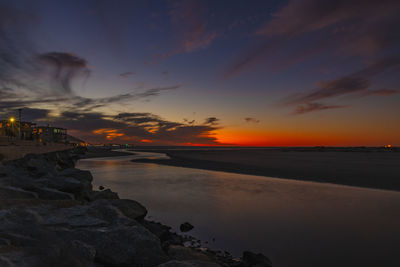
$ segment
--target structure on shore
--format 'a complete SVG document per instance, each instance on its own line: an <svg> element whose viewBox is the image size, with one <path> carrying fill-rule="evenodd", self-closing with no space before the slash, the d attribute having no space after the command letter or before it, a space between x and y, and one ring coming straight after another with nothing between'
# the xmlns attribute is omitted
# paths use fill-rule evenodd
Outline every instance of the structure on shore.
<svg viewBox="0 0 400 267"><path fill-rule="evenodd" d="M58 127L54 127L49 125L45 126L37 126L36 123L26 121L22 121L21 116L22 109L18 109L19 114L18 119L11 117L5 120L0 120L0 143L6 144L23 142L28 141L34 141L41 144L45 145L49 143L74 144L72 145L77 146L87 146L88 144L84 141L77 138L71 136L67 134L67 129Z"/></svg>
<svg viewBox="0 0 400 267"><path fill-rule="evenodd" d="M36 140L41 143L65 143L67 140L67 129L62 128L58 127L44 126L38 126L34 123L30 122L16 120L16 119L12 117L7 120L0 120L0 136L2 139L13 140L29 140L33 141Z"/></svg>

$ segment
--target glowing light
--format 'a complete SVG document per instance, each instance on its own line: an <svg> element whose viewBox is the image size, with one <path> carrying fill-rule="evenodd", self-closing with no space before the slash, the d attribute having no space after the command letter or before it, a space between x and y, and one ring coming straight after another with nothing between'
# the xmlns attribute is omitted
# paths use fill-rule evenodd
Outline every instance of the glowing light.
<svg viewBox="0 0 400 267"><path fill-rule="evenodd" d="M9 119L12 124L15 120L16 119L12 117Z"/></svg>
<svg viewBox="0 0 400 267"><path fill-rule="evenodd" d="M392 148L392 145L388 144L389 145L385 145L385 148Z"/></svg>
<svg viewBox="0 0 400 267"><path fill-rule="evenodd" d="M141 142L144 143L152 143L152 140L144 139L142 139Z"/></svg>
<svg viewBox="0 0 400 267"><path fill-rule="evenodd" d="M101 129L98 129L93 131L94 134L101 134L106 135L106 139L108 140L112 140L118 137L123 137L124 135L124 133L119 133L117 129L112 129L105 128Z"/></svg>

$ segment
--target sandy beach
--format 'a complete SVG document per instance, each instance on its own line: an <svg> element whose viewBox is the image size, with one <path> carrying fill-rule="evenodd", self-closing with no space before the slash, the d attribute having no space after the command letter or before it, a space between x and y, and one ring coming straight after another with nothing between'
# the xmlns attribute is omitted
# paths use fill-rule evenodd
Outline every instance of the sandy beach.
<svg viewBox="0 0 400 267"><path fill-rule="evenodd" d="M400 169L400 153L396 151L390 151L378 150L374 151L368 150L355 151L343 150L306 150L296 149L292 150L288 149L245 149L241 150L160 150L156 151L168 154L172 158L169 160L148 159L136 160L142 162L149 162L168 165L247 174L291 179L306 180L364 187L394 190L400 190L400 181L399 177Z"/></svg>

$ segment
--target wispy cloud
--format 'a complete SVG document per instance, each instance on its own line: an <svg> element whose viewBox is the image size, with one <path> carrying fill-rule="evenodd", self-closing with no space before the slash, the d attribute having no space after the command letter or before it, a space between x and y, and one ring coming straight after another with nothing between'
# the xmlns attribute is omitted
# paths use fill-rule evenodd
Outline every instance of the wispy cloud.
<svg viewBox="0 0 400 267"><path fill-rule="evenodd" d="M51 80L51 88L58 88L62 93L66 93L68 94L72 93L71 82L74 78L82 76L87 78L90 74L90 70L88 69L86 60L75 55L69 53L59 52L51 52L47 53L41 54L38 57L39 61L45 65L47 65L44 71L47 71Z"/></svg>
<svg viewBox="0 0 400 267"><path fill-rule="evenodd" d="M136 73L134 72L125 72L118 75L121 77L126 78L127 78L127 77L136 75Z"/></svg>
<svg viewBox="0 0 400 267"><path fill-rule="evenodd" d="M53 105L56 108L60 108L91 111L97 108L104 107L114 104L119 104L130 103L135 100L146 99L148 100L159 95L163 92L181 88L181 85L173 85L173 86L149 88L141 92L121 94L113 96L100 98L89 98L71 94L60 96L56 95L52 95L44 97L39 93L37 94L33 94L27 90L26 94L30 93L29 97L24 94L24 92L16 92L15 90L7 88L0 89L0 108L12 108L35 107L39 108L45 105L48 107Z"/></svg>
<svg viewBox="0 0 400 267"><path fill-rule="evenodd" d="M291 0L259 29L255 33L254 43L242 52L227 68L224 73L224 77L228 78L256 65L263 65L267 62L280 65L282 61L286 62L283 66L287 67L305 60L328 49L332 52L351 56L358 55L367 56L377 54L400 43L400 35L393 34L400 24L398 13L400 12L400 2L392 0L377 0L367 1L355 0L322 2L318 0ZM307 45L292 45L303 38L311 40ZM279 53L279 61L271 60ZM290 46L290 53L286 52Z"/></svg>
<svg viewBox="0 0 400 267"><path fill-rule="evenodd" d="M212 42L216 39L218 35L216 31L209 28L206 15L206 8L202 1L196 0L175 0L170 2L170 9L169 13L174 29L173 36L176 38L174 48L167 52L156 57L163 58L167 58L174 55L182 53L189 53L204 49L210 46Z"/></svg>
<svg viewBox="0 0 400 267"><path fill-rule="evenodd" d="M340 105L325 105L317 102L322 100L326 100L346 95L350 95L354 97L369 96L369 95L386 96L398 93L398 91L391 89L380 89L374 90L369 88L373 85L373 78L381 73L393 70L397 72L400 65L400 58L385 58L370 64L366 67L356 72L331 80L317 82L317 88L310 91L302 93L296 93L288 96L281 100L281 103L285 105L298 105L293 113L298 114L302 114L307 112L328 109L344 107Z"/></svg>
<svg viewBox="0 0 400 267"><path fill-rule="evenodd" d="M217 125L219 123L219 119L215 117L208 117L210 118L206 118L204 124L209 125Z"/></svg>
<svg viewBox="0 0 400 267"><path fill-rule="evenodd" d="M388 92L387 90L383 91L368 91L372 83L372 79L379 74L392 69L395 69L400 66L400 58L385 58L368 65L368 66L361 70L332 80L317 82L317 88L309 92L291 95L282 101L286 104L298 104L311 102L359 92L366 94L379 94L379 92L383 95Z"/></svg>
<svg viewBox="0 0 400 267"><path fill-rule="evenodd" d="M329 109L333 109L342 108L346 106L336 105L327 105L319 103L305 103L307 104L303 104L296 107L293 113L293 114L297 115L307 113L309 112L320 111Z"/></svg>
<svg viewBox="0 0 400 267"><path fill-rule="evenodd" d="M246 121L244 122L251 123L258 123L261 121L257 119L252 117L247 117L243 119Z"/></svg>

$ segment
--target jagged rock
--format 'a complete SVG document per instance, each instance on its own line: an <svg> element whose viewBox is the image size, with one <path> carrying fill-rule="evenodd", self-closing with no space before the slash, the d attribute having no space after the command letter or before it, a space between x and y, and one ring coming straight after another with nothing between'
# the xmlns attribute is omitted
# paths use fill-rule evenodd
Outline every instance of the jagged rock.
<svg viewBox="0 0 400 267"><path fill-rule="evenodd" d="M138 202L133 200L127 199L115 199L111 200L100 200L100 203L105 202L103 203L108 203L113 206L114 206L118 209L127 217L131 219L139 221L144 219L144 218L147 214L147 209L142 205Z"/></svg>
<svg viewBox="0 0 400 267"><path fill-rule="evenodd" d="M75 199L74 195L70 193L63 192L56 189L47 188L43 187L45 188L36 187L38 188L33 188L29 190L32 191L38 194L38 197L41 199L54 200L62 200L71 199L71 200Z"/></svg>
<svg viewBox="0 0 400 267"><path fill-rule="evenodd" d="M87 227L102 227L110 225L106 220L103 220L94 216L90 216L89 212L89 206L83 205L85 206L77 206L69 208L51 210L45 209L39 210L43 218L43 224L50 226L60 226L72 228Z"/></svg>
<svg viewBox="0 0 400 267"><path fill-rule="evenodd" d="M99 191L92 191L89 197L90 200L93 201L103 199L119 199L119 198L118 194L114 192L109 189L105 189L107 190Z"/></svg>
<svg viewBox="0 0 400 267"><path fill-rule="evenodd" d="M168 255L173 259L181 261L188 261L195 260L208 262L212 261L210 257L200 251L198 251L194 249L182 246L175 245L171 245L168 249Z"/></svg>
<svg viewBox="0 0 400 267"><path fill-rule="evenodd" d="M55 176L57 177L49 177L45 179L46 181L47 187L53 188L58 190L64 192L70 193L74 195L76 199L84 199L88 198L92 191L92 188L91 183L84 182L80 182L80 181L74 178L68 177L61 177Z"/></svg>
<svg viewBox="0 0 400 267"><path fill-rule="evenodd" d="M137 223L131 219L128 218L116 207L107 202L107 200L96 200L98 201L91 202L87 211L88 215L101 220L106 221L111 224L130 225L136 225Z"/></svg>
<svg viewBox="0 0 400 267"><path fill-rule="evenodd" d="M36 193L27 191L24 190L19 188L8 186L0 186L0 199L29 199L38 198L38 196Z"/></svg>
<svg viewBox="0 0 400 267"><path fill-rule="evenodd" d="M31 209L19 207L15 208L13 208L6 210L0 210L0 230L5 229L11 225L26 225L24 224L30 225L39 223L43 221L43 220L39 213Z"/></svg>
<svg viewBox="0 0 400 267"><path fill-rule="evenodd" d="M75 266L80 267L93 266L95 251L93 247L84 243L84 242L77 240L61 239L56 233L38 225L25 225L18 228L14 228L8 231L9 236L14 235L14 240L11 241L12 246L4 247L0 250L0 256L8 262L14 264L10 266L24 266L28 267L45 266Z"/></svg>
<svg viewBox="0 0 400 267"><path fill-rule="evenodd" d="M96 261L97 261L107 266L156 266L168 260L168 258L161 248L160 241L153 235L140 225L126 227L122 226L102 228L101 230L91 229L80 229L75 231L65 232L61 232L58 234L67 238L73 238L81 241L94 247L96 251Z"/></svg>
<svg viewBox="0 0 400 267"><path fill-rule="evenodd" d="M243 252L243 256L242 258L244 267L272 267L272 263L267 257L260 253L257 254L249 251L245 251Z"/></svg>
<svg viewBox="0 0 400 267"><path fill-rule="evenodd" d="M73 168L75 165L75 160L70 155L68 151L56 151L58 152L53 152L44 154L45 158L49 161L54 163L59 171L60 170L61 170L69 168Z"/></svg>
<svg viewBox="0 0 400 267"><path fill-rule="evenodd" d="M193 229L194 227L194 226L187 222L186 222L180 225L180 231L183 232L187 232Z"/></svg>
<svg viewBox="0 0 400 267"><path fill-rule="evenodd" d="M159 267L216 267L221 266L215 263L199 261L179 261L174 260L167 262L157 266Z"/></svg>
<svg viewBox="0 0 400 267"><path fill-rule="evenodd" d="M9 240L4 238L0 238L0 246L7 246L11 245L10 241Z"/></svg>
<svg viewBox="0 0 400 267"><path fill-rule="evenodd" d="M0 162L0 178L3 177L7 176L7 175L9 171L9 169Z"/></svg>
<svg viewBox="0 0 400 267"><path fill-rule="evenodd" d="M62 170L57 174L60 176L71 177L76 179L82 182L84 181L87 182L91 182L93 181L93 177L90 171L82 170L74 168L70 168Z"/></svg>
<svg viewBox="0 0 400 267"><path fill-rule="evenodd" d="M183 243L183 238L178 235L174 233L171 232L171 227L161 224L161 223L144 220L140 222L143 226L155 235L162 241L160 242L166 242L166 248L170 245L179 245Z"/></svg>
<svg viewBox="0 0 400 267"><path fill-rule="evenodd" d="M5 267L16 267L8 258L1 256L0 257L0 266Z"/></svg>
<svg viewBox="0 0 400 267"><path fill-rule="evenodd" d="M32 172L33 174L34 175L38 177L51 173L51 174L55 174L56 172L55 166L49 162L44 159L45 158L38 157L35 155L30 154L30 155L25 156L24 159L26 163L26 167L28 171Z"/></svg>

